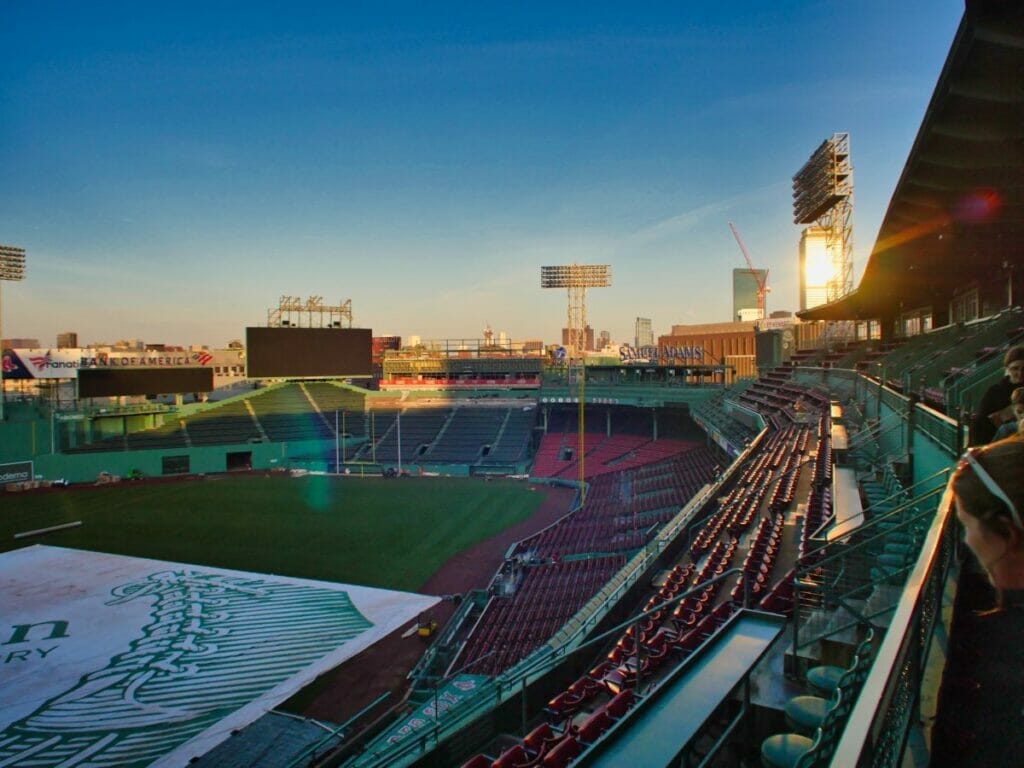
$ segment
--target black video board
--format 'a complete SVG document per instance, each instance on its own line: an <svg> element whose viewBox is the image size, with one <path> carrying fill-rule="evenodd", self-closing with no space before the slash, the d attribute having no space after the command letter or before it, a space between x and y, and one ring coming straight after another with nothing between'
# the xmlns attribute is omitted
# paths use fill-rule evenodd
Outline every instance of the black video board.
<svg viewBox="0 0 1024 768"><path fill-rule="evenodd" d="M371 348L373 332L369 329L265 327L251 327L246 329L246 352L247 374L248 378L311 378L322 377L345 378L367 378L372 376Z"/></svg>
<svg viewBox="0 0 1024 768"><path fill-rule="evenodd" d="M126 369L120 368L78 369L78 394L80 398L137 395L147 395L208 392L213 390L213 369L208 367L170 367L166 368L144 368Z"/></svg>

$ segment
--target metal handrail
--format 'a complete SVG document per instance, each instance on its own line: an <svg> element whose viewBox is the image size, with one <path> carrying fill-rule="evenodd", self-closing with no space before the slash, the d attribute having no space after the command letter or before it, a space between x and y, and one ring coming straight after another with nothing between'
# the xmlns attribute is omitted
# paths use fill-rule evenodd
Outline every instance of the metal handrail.
<svg viewBox="0 0 1024 768"><path fill-rule="evenodd" d="M881 643L868 677L855 704L834 755L833 764L853 768L868 764L894 767L901 763L902 751L910 716L919 693L921 675L930 645L929 638L939 612L942 590L952 555L955 526L951 491L947 487L940 502L938 512L927 532L921 552L902 591L887 632ZM897 713L904 723L892 722L893 710L901 692L906 699L903 713ZM879 754L885 746L891 748L892 755L888 760ZM937 605L926 605L927 600Z"/></svg>
<svg viewBox="0 0 1024 768"><path fill-rule="evenodd" d="M828 519L811 534L809 538L813 541L821 541L824 530L834 524L841 524L854 519L862 517L884 505L888 502L906 497L907 493L920 486L943 477L943 484L947 478L950 468L945 468L933 474L882 499L878 500L861 511L841 520L834 517ZM887 516L904 509L917 500L912 497L899 507L886 510L881 516L873 517L869 524L871 525L880 520L887 520ZM808 557L819 553L823 547L808 552ZM867 526L849 532L852 533L856 532L863 533ZM921 498L927 497L923 494Z"/></svg>
<svg viewBox="0 0 1024 768"><path fill-rule="evenodd" d="M400 765L403 759L421 755L437 747L448 735L460 729L479 714L492 708L525 690L527 686L549 672L575 653L592 648L656 612L667 609L712 585L743 572L743 568L733 568L703 582L689 590L666 600L654 607L632 616L612 628L564 653L565 645L557 652L544 645L521 663L504 674L483 685L479 693L451 713L459 713L445 721L438 720L436 728L426 730L420 738L408 738L403 748L372 755L365 753L354 757L344 765L366 768ZM749 607L749 586L745 581L743 608ZM488 692L494 693L494 697L482 695Z"/></svg>
<svg viewBox="0 0 1024 768"><path fill-rule="evenodd" d="M870 548L886 541L893 531L878 531L880 523L896 519L900 520L894 530L904 531L917 525L926 518L934 519L936 513L932 508L920 509L921 503L942 493L944 486L939 486L916 497L874 520L870 526L861 527L839 540L825 544L809 553L803 558L804 564L796 567L794 575L794 602L799 603L800 592L824 594L827 602L841 603L849 610L854 611L845 601L859 593L865 593L877 583L872 578L851 586L837 587L838 583L845 578L847 561L851 561ZM816 633L811 637L801 638L801 629L806 627L798 609L793 616L793 649L802 648L850 626L834 627L825 634ZM803 580L817 570L832 575L833 584L815 587L802 586ZM856 533L861 540L851 546L838 547L838 551L830 554L825 554L832 546L847 540ZM904 570L903 568L886 573L890 577L896 575ZM944 469L928 479L934 479L950 470ZM905 516L908 511L912 511L912 517Z"/></svg>
<svg viewBox="0 0 1024 768"><path fill-rule="evenodd" d="M861 431L854 435L850 440L850 451L855 452L859 449L869 440L875 441L876 445L879 438L897 428L902 427L905 419L904 415L896 412L892 412L878 421L878 423L867 429ZM896 423L886 426L883 431L882 424L892 418L899 419Z"/></svg>
<svg viewBox="0 0 1024 768"><path fill-rule="evenodd" d="M918 505L922 502L937 495L942 491L942 487L933 489L911 499L905 503L875 518L866 526L858 528L848 534L842 539L827 543L805 555L804 559L810 561L804 566L797 565L797 575L806 574L850 553L853 549L846 547L835 553L825 555L819 560L815 556L823 554L823 550L840 543L854 534L861 536L873 534L874 530L882 523L898 518L906 511ZM859 548L863 545L873 542L880 536L885 536L884 532L858 543L855 547ZM935 477L950 472L950 469L944 469L930 477Z"/></svg>

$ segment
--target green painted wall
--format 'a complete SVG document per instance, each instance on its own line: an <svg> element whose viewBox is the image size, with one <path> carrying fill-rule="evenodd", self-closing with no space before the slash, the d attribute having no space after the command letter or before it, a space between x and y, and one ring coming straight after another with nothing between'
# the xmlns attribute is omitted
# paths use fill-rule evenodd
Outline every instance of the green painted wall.
<svg viewBox="0 0 1024 768"><path fill-rule="evenodd" d="M33 428L44 444L43 449L28 456L24 450L7 450L0 452L0 461L34 460L36 475L48 479L65 479L71 482L92 482L101 471L124 476L137 469L147 476L162 476L164 456L189 456L189 473L219 473L227 470L227 453L250 452L253 470L293 467L292 457L317 456L333 449L333 441L301 441L290 443L267 443L224 445L196 448L160 449L125 452L118 451L72 454L49 454L49 422L21 423L4 425L4 436L15 435L20 446L30 445ZM5 449L12 445L5 439L1 442Z"/></svg>
<svg viewBox="0 0 1024 768"><path fill-rule="evenodd" d="M952 465L955 460L947 448L941 445L931 436L920 430L915 430L913 437L914 460L913 465L913 483L917 483ZM921 492L931 489L922 485Z"/></svg>
<svg viewBox="0 0 1024 768"><path fill-rule="evenodd" d="M32 419L21 421L8 421L0 422L0 462L8 462L29 460L42 453L50 453L50 425L48 420L40 419Z"/></svg>

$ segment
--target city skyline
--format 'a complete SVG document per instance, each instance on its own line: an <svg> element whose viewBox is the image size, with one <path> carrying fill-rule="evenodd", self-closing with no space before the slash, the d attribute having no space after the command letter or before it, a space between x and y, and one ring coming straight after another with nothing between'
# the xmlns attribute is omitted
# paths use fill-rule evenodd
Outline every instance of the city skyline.
<svg viewBox="0 0 1024 768"><path fill-rule="evenodd" d="M352 299L355 324L375 333L430 338L475 338L487 324L512 338L556 341L565 322L565 296L539 290L538 266L576 262L612 264L613 286L588 295L588 319L621 343L633 339L636 316L651 317L655 338L677 324L719 321L730 312L732 270L745 265L726 223L735 222L757 268L770 270L769 311L798 309L798 228L791 216L790 179L820 142L836 131L850 131L854 174L855 283L859 278L961 16L962 2L901 4L828 2L650 10L519 5L494 12L454 5L444 15L401 5L362 11L256 4L241 18L197 5L116 13L121 6L103 3L54 15L42 4L14 4L3 9L4 87L0 95L0 241L27 250L26 281L1 288L4 336L49 339L72 328L84 343L123 338L220 347L262 323L280 295L322 295L329 301Z"/></svg>

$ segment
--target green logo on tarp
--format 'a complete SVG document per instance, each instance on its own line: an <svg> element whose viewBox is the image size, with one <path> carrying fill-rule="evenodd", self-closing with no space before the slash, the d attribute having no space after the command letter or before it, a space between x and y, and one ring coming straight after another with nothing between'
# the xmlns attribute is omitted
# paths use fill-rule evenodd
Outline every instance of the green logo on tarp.
<svg viewBox="0 0 1024 768"><path fill-rule="evenodd" d="M342 591L182 569L156 573L113 589L110 606L141 599L152 601L151 620L125 652L114 656L106 666L84 676L74 687L42 704L37 710L0 733L0 765L32 764L39 767L86 764L93 766L146 766L373 626ZM24 642L49 631L49 638L68 637L66 621L16 625L8 642Z"/></svg>

